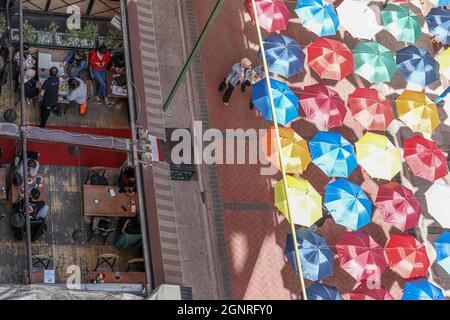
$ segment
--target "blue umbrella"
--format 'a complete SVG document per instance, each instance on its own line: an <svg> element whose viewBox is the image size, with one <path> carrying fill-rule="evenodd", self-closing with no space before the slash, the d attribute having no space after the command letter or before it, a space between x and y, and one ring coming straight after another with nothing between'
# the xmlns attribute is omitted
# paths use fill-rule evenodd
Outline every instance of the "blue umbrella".
<svg viewBox="0 0 450 320"><path fill-rule="evenodd" d="M357 167L357 163L354 148L341 134L337 133L319 131L309 143L309 145L312 161L329 177L348 177L353 171Z"/></svg>
<svg viewBox="0 0 450 320"><path fill-rule="evenodd" d="M305 227L301 227L296 232L300 258L302 265L302 271L304 277L313 281L318 281L330 276L333 272L333 262L334 254L331 248L323 237L311 231ZM297 272L298 268L295 257L294 245L291 234L288 234L284 254L295 271Z"/></svg>
<svg viewBox="0 0 450 320"><path fill-rule="evenodd" d="M264 47L268 66L270 71L285 77L287 78L304 71L304 62L305 56L299 44L293 39L279 34L275 34L264 38ZM258 57L261 58L261 51L258 52Z"/></svg>
<svg viewBox="0 0 450 320"><path fill-rule="evenodd" d="M335 287L334 287L316 282L310 286L306 289L306 292L308 300L343 300L342 296L340 294Z"/></svg>
<svg viewBox="0 0 450 320"><path fill-rule="evenodd" d="M298 98L285 83L272 79L270 79L276 114L278 123L284 125L299 117L298 104ZM252 101L254 105L266 120L273 121L269 97L266 81L267 80L263 79L252 85Z"/></svg>
<svg viewBox="0 0 450 320"><path fill-rule="evenodd" d="M413 45L410 45L396 52L396 61L398 69L406 81L415 83L420 85L425 86L439 79L439 64L433 57L429 51L423 48L420 48Z"/></svg>
<svg viewBox="0 0 450 320"><path fill-rule="evenodd" d="M450 10L442 8L433 8L425 18L426 23L427 22L429 30L431 34L435 39L444 44L450 44ZM450 4L450 1L447 2Z"/></svg>
<svg viewBox="0 0 450 320"><path fill-rule="evenodd" d="M332 4L325 2L322 0L298 0L298 2L295 11L299 18L302 25L309 30L322 37L323 36L333 35L336 34L339 24L339 20L337 15Z"/></svg>
<svg viewBox="0 0 450 320"><path fill-rule="evenodd" d="M437 256L436 261L446 272L450 274L450 232L446 231L444 231L440 237L435 241L435 248Z"/></svg>
<svg viewBox="0 0 450 320"><path fill-rule="evenodd" d="M450 5L450 0L430 0L431 3L435 6L446 6Z"/></svg>
<svg viewBox="0 0 450 320"><path fill-rule="evenodd" d="M326 187L324 204L337 224L341 224L349 229L356 230L371 222L371 215L372 209L371 202L361 187L346 180L341 178L340 178L335 181L330 183Z"/></svg>
<svg viewBox="0 0 450 320"><path fill-rule="evenodd" d="M424 279L417 279L419 280L410 281L406 282L405 286L401 300L444 300L444 296L442 290L438 287Z"/></svg>

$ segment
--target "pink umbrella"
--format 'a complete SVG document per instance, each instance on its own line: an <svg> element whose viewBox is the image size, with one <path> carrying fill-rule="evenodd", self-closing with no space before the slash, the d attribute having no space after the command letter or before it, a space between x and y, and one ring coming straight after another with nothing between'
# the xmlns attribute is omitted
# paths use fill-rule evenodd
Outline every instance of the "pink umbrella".
<svg viewBox="0 0 450 320"><path fill-rule="evenodd" d="M364 280L361 284L350 293L350 300L394 300L387 290L382 286L378 283L368 283Z"/></svg>
<svg viewBox="0 0 450 320"><path fill-rule="evenodd" d="M384 220L402 231L407 230L418 225L418 222L422 211L421 204L414 195L412 191L397 182L390 182L379 187L375 204L379 209Z"/></svg>
<svg viewBox="0 0 450 320"><path fill-rule="evenodd" d="M305 86L303 91L300 96L300 103L306 115L306 118L313 122L317 126L319 130L324 130L335 127L342 126L347 111L344 104L344 103L336 91L333 90L322 84L314 84L316 85Z"/></svg>
<svg viewBox="0 0 450 320"><path fill-rule="evenodd" d="M255 0L257 9L260 26L265 29L269 32L273 32L281 30L286 30L290 16L290 13L283 0ZM251 0L246 0L244 5L246 9L251 18L252 22L254 22L254 15L253 8Z"/></svg>
<svg viewBox="0 0 450 320"><path fill-rule="evenodd" d="M348 273L354 278L359 281L364 280L379 280L384 271L387 269L388 265L385 259L383 248L377 243L373 239L370 235L365 232L359 231L354 232L345 232L336 247L337 253L339 257L339 261L340 267Z"/></svg>

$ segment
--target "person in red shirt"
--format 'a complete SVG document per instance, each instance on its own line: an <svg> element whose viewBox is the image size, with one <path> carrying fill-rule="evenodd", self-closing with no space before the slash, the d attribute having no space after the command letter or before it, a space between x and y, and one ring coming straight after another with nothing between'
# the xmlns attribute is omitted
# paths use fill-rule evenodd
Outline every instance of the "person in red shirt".
<svg viewBox="0 0 450 320"><path fill-rule="evenodd" d="M98 89L96 95L97 102L103 99L108 107L111 105L107 97L106 77L106 73L107 67L110 61L110 53L104 44L93 50L90 55L90 63L93 75L98 84Z"/></svg>

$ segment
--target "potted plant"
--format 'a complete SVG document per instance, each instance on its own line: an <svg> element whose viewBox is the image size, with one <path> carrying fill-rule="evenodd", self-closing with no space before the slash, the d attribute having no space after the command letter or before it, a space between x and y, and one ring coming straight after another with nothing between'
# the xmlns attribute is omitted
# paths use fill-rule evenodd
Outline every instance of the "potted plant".
<svg viewBox="0 0 450 320"><path fill-rule="evenodd" d="M23 24L24 40L24 41L32 44L36 43L36 42L38 35L37 30L27 21L29 20L25 20Z"/></svg>
<svg viewBox="0 0 450 320"><path fill-rule="evenodd" d="M121 34L119 30L115 28L114 29L110 29L109 28L108 33L104 41L105 45L110 49L117 49L121 46L122 40Z"/></svg>
<svg viewBox="0 0 450 320"><path fill-rule="evenodd" d="M56 33L59 27L57 23L56 22L52 22L47 28L38 32L39 35L37 40L38 44L45 45L52 45L54 36Z"/></svg>
<svg viewBox="0 0 450 320"><path fill-rule="evenodd" d="M95 42L98 36L98 27L96 24L90 23L88 22L80 31L79 33L80 41L82 47L95 47Z"/></svg>
<svg viewBox="0 0 450 320"><path fill-rule="evenodd" d="M6 20L4 16L2 15L0 15L0 38L3 35L6 29Z"/></svg>

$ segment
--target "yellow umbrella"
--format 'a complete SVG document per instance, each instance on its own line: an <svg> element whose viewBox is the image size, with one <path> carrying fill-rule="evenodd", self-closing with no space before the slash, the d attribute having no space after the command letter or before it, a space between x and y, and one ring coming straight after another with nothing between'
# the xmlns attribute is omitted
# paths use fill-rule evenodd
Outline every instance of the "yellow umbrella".
<svg viewBox="0 0 450 320"><path fill-rule="evenodd" d="M282 149L282 153L286 164L285 169L287 173L303 173L306 169L311 160L310 154L307 141L300 137L292 128L279 128L280 137ZM275 135L275 130L271 127L262 138L262 143L264 147L266 158L276 167L280 170L279 157L277 150Z"/></svg>
<svg viewBox="0 0 450 320"><path fill-rule="evenodd" d="M308 180L301 178L296 178L288 175L286 176L288 188L288 192L287 192L291 206L291 215L294 224L310 227L315 222L322 217L322 197L313 187ZM281 179L274 185L275 201L275 205L283 214L289 222L287 205L283 182Z"/></svg>
<svg viewBox="0 0 450 320"><path fill-rule="evenodd" d="M401 169L401 155L399 149L392 144L386 136L369 132L367 132L356 144L357 161L364 170L373 178L377 178L391 180Z"/></svg>
<svg viewBox="0 0 450 320"><path fill-rule="evenodd" d="M450 81L450 48L447 48L446 50L441 53L438 57L438 61L440 65L440 73L441 73L447 77Z"/></svg>
<svg viewBox="0 0 450 320"><path fill-rule="evenodd" d="M423 92L408 90L404 90L402 94L397 98L396 102L397 112L400 120L402 121L415 132L432 133L440 123L437 107L434 102L429 99Z"/></svg>

